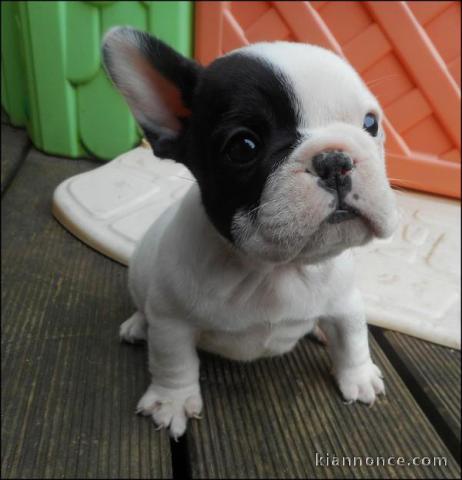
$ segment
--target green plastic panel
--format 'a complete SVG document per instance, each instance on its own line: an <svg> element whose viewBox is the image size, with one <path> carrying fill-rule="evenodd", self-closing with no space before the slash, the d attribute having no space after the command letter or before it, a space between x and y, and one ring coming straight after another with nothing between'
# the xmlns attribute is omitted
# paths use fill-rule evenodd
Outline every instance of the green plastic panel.
<svg viewBox="0 0 462 480"><path fill-rule="evenodd" d="M140 131L123 99L110 83L101 65L100 50L101 39L106 31L116 25L130 25L154 34L185 55L192 56L193 36L193 2L179 1L37 1L25 2L3 1L1 5L2 47L1 103L14 125L26 127L33 142L38 148L48 153L72 157L95 156L104 159L110 159L134 147L140 140Z"/></svg>

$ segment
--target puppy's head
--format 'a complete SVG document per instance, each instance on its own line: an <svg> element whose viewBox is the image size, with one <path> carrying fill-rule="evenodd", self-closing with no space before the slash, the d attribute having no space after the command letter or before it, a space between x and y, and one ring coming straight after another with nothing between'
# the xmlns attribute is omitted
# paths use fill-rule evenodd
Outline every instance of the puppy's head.
<svg viewBox="0 0 462 480"><path fill-rule="evenodd" d="M125 27L110 30L103 41L103 57L106 68L117 87L121 90L157 156L173 159L186 165L197 178L204 207L211 221L221 234L246 253L269 261L286 262L297 259L306 262L314 262L339 253L347 248L363 244L375 237L383 238L392 234L397 222L395 200L386 176L384 161L382 115L379 104L353 69L338 56L320 47L282 42L257 44L234 51L216 60L205 68L181 56L163 43L147 34Z"/></svg>

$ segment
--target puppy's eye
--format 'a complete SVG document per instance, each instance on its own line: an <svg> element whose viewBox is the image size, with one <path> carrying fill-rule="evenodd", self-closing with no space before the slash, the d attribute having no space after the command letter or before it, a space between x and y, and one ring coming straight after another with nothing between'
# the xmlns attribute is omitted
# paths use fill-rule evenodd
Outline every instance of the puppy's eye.
<svg viewBox="0 0 462 480"><path fill-rule="evenodd" d="M230 161L234 164L243 165L248 164L255 160L259 152L260 146L258 138L252 133L246 130L242 130L232 136L225 146L225 153L229 161Z"/></svg>
<svg viewBox="0 0 462 480"><path fill-rule="evenodd" d="M363 124L363 128L373 137L377 136L378 130L378 122L376 116L372 113L368 113L364 118Z"/></svg>

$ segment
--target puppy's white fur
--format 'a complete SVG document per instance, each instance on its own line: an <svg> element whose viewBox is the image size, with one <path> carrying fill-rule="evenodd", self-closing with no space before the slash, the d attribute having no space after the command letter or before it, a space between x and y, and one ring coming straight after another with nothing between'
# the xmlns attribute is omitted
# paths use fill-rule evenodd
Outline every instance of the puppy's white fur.
<svg viewBox="0 0 462 480"><path fill-rule="evenodd" d="M153 224L137 247L129 267L129 287L139 311L121 326L121 336L130 341L147 338L152 383L138 404L138 412L152 416L158 425L169 427L174 438L185 432L187 416L198 416L202 408L199 384L199 363L196 347L238 360L249 360L289 352L301 337L311 331L318 321L327 336L335 376L345 400L372 403L384 389L381 373L370 358L365 317L360 294L354 285L352 257L347 248L363 244L373 237L387 237L393 232L397 220L394 198L386 178L383 154L383 131L374 140L362 128L364 114L370 111L381 117L380 107L354 70L334 54L318 47L280 43L254 45L240 51L258 57L277 66L293 83L303 120L300 126L301 141L271 177L265 186L256 222L252 222L247 212L237 212L233 224L234 246L220 236L209 220L203 208L198 187L194 184L185 197L171 207ZM330 224L324 220L335 210L332 194L319 186L311 164L314 154L331 149L342 149L353 159L352 188L345 200L360 212L360 217L338 224Z"/></svg>

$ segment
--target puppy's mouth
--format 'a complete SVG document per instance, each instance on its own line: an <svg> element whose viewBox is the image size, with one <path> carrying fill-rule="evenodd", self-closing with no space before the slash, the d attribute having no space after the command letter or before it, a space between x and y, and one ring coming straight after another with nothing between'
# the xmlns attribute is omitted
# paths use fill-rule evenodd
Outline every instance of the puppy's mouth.
<svg viewBox="0 0 462 480"><path fill-rule="evenodd" d="M355 208L341 201L339 202L335 211L334 211L326 218L326 222L330 224L339 224L349 220L360 219L364 223L374 236L379 236L379 233L373 221L369 216Z"/></svg>
<svg viewBox="0 0 462 480"><path fill-rule="evenodd" d="M338 203L336 210L329 215L326 220L328 223L335 224L339 223L359 217L359 212L355 208L348 205L344 203Z"/></svg>

